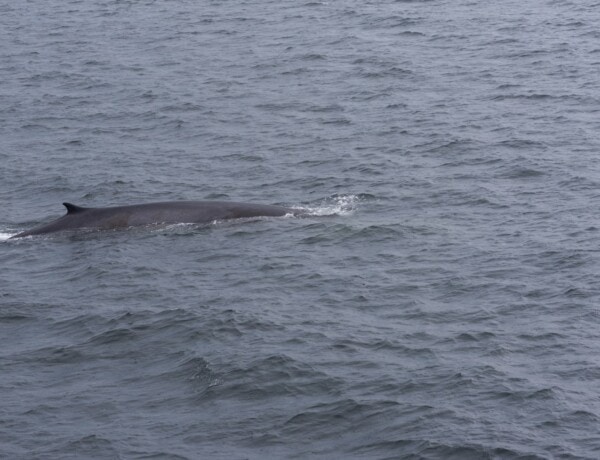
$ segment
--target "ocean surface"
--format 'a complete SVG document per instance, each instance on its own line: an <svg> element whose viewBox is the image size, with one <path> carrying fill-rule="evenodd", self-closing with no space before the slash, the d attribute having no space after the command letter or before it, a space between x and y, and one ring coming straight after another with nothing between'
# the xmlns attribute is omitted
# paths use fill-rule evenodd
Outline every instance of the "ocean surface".
<svg viewBox="0 0 600 460"><path fill-rule="evenodd" d="M457 1L124 0L0 1L0 458L14 459L600 459L600 4L597 0ZM213 199L284 205L308 209L306 217L264 218L8 239L13 234L64 215L63 201L83 206L109 206L160 201Z"/></svg>

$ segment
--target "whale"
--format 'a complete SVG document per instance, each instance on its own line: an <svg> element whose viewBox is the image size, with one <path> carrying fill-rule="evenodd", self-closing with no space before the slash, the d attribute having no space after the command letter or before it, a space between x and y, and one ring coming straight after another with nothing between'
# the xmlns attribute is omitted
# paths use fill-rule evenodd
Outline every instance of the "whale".
<svg viewBox="0 0 600 460"><path fill-rule="evenodd" d="M37 235L41 235L65 231L90 230L112 230L156 224L203 224L225 220L258 217L279 217L287 215L298 215L300 210L282 206L222 201L177 201L173 202L161 202L109 207L82 207L67 202L63 203L67 211L65 215L51 222L14 235L11 239Z"/></svg>

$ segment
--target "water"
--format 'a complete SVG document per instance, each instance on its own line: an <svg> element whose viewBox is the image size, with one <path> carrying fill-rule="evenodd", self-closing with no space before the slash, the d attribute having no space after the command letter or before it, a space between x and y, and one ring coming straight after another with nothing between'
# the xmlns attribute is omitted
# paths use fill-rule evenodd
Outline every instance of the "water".
<svg viewBox="0 0 600 460"><path fill-rule="evenodd" d="M595 459L600 457L600 316L599 311L600 175L599 6L593 0L516 2L430 1L333 2L251 1L80 1L0 2L0 185L0 456L13 459L98 458L429 458L434 459L529 458ZM89 207L181 199L221 199L308 207L312 216L65 235L9 240L8 236L63 214L62 201Z"/></svg>

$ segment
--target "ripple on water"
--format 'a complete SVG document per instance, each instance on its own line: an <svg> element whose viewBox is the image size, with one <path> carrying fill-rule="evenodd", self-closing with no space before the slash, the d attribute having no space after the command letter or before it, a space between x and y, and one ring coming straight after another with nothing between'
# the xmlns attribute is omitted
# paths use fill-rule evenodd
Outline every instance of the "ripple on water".
<svg viewBox="0 0 600 460"><path fill-rule="evenodd" d="M592 430L598 423L598 311L597 106L598 9L592 1L566 2L438 2L385 0L381 2L168 2L80 2L3 3L0 12L0 79L3 83L0 110L0 365L2 454L8 458L598 458L600 443ZM60 215L62 201L94 206L181 199L213 199L281 204L301 209L304 216L216 223L206 226L161 226L118 232L89 232L9 241L14 233Z"/></svg>

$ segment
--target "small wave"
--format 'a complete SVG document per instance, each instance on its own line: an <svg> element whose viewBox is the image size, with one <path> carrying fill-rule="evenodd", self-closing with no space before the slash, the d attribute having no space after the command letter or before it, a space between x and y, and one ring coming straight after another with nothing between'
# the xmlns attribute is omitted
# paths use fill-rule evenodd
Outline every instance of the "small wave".
<svg viewBox="0 0 600 460"><path fill-rule="evenodd" d="M546 173L540 170L526 167L514 167L502 174L501 177L511 179L524 179L540 177L546 175Z"/></svg>

